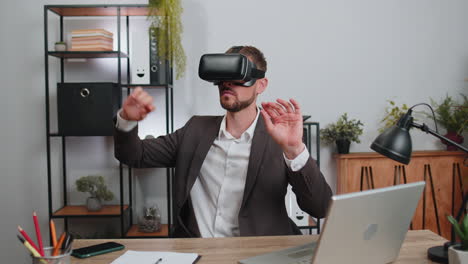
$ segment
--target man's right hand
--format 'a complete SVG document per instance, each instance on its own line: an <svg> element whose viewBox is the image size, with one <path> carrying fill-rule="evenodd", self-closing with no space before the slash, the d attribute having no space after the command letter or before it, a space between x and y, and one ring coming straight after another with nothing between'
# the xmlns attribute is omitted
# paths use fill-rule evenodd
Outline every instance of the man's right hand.
<svg viewBox="0 0 468 264"><path fill-rule="evenodd" d="M126 99L123 104L122 110L120 114L123 119L130 121L140 121L144 119L147 114L155 110L155 106L153 104L153 98L146 92L140 87L137 87Z"/></svg>

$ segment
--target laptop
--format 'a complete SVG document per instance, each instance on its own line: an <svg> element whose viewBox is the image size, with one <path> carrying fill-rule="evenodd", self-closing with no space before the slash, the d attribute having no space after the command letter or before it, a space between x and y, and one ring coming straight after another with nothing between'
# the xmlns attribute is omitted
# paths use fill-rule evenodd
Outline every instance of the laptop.
<svg viewBox="0 0 468 264"><path fill-rule="evenodd" d="M240 260L239 264L287 264L314 263L323 264L354 263L367 264L388 263L394 261L398 256L400 249L410 225L411 221L425 185L424 181L353 193L332 196L331 204L329 208L322 232L317 242L307 244Z"/></svg>

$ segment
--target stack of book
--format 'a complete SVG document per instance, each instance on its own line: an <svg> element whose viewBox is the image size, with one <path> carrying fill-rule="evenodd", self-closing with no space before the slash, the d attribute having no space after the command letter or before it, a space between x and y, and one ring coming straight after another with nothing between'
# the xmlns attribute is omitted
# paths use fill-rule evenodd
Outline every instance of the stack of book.
<svg viewBox="0 0 468 264"><path fill-rule="evenodd" d="M113 33L110 32L103 29L83 29L81 30L73 30L71 34L71 51L113 51Z"/></svg>

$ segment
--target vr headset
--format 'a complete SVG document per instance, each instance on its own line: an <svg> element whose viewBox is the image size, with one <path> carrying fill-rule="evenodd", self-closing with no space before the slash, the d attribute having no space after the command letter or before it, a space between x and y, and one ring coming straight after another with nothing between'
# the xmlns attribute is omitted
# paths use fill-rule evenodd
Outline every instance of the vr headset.
<svg viewBox="0 0 468 264"><path fill-rule="evenodd" d="M240 86L249 87L255 84L256 80L265 77L265 72L261 70L257 69L256 65L244 55L239 53L224 53L220 54L206 54L201 57L199 67L199 77L206 81L213 82L214 85L218 85L222 82L228 81Z"/></svg>

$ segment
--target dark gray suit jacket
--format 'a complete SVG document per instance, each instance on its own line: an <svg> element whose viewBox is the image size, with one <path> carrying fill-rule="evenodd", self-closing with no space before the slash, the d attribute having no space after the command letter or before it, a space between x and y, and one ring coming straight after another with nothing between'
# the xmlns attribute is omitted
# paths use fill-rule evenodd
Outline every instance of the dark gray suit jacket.
<svg viewBox="0 0 468 264"><path fill-rule="evenodd" d="M284 160L282 149L274 141L266 131L262 115L257 122L253 138L242 204L238 216L240 236L286 235L300 234L300 229L289 219L285 206L285 199L288 183L292 184L292 189L297 197L298 204L302 210L315 217L324 217L332 194L331 190L313 159L309 158L306 164L300 171L294 172L288 168ZM190 192L200 171L203 162L211 146L218 134L223 116L194 116L181 128L171 134L153 139L140 140L138 136L138 127L127 133L116 129L114 137L115 147L115 157L123 163L135 168L154 167L175 167L174 185L172 190L173 196L174 227L171 231L174 237L196 237L200 235L190 199Z"/></svg>

